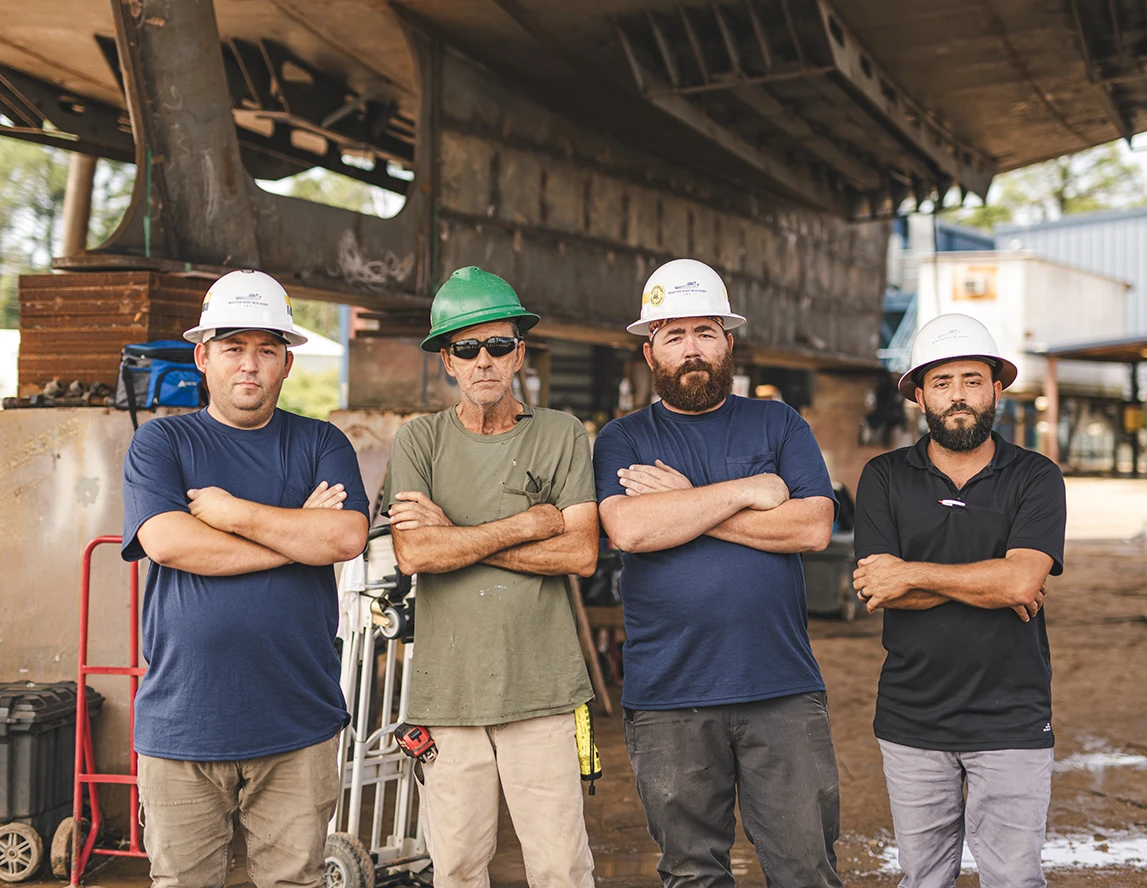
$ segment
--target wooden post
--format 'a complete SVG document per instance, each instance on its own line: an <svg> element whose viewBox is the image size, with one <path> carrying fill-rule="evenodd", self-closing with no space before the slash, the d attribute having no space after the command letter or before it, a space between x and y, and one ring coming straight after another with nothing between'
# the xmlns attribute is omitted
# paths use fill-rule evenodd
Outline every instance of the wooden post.
<svg viewBox="0 0 1147 888"><path fill-rule="evenodd" d="M70 163L64 201L63 218L62 254L66 257L77 256L85 251L89 228L92 192L97 161L96 157L80 153L73 153Z"/></svg>
<svg viewBox="0 0 1147 888"><path fill-rule="evenodd" d="M577 630L590 675L592 686L607 715L613 715L613 706L598 659L596 647L593 642L591 629L581 592L580 577L571 573L569 580L575 611Z"/></svg>

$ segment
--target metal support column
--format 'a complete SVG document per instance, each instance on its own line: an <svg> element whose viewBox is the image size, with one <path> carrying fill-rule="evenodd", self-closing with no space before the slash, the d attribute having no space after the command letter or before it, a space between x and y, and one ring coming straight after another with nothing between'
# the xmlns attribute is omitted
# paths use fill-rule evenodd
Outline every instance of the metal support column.
<svg viewBox="0 0 1147 888"><path fill-rule="evenodd" d="M1138 379L1138 362L1133 362L1129 364L1130 376L1130 399L1132 408L1131 415L1135 421L1126 425L1133 425L1133 428L1125 428L1129 436L1131 455L1131 475L1134 479L1139 477L1140 429L1142 425L1142 407L1139 390Z"/></svg>
<svg viewBox="0 0 1147 888"><path fill-rule="evenodd" d="M210 266L259 267L255 210L250 199L234 123L213 3L209 0L184 0L178 4L162 0L111 0L117 45L137 150L137 174L133 217L143 241L145 257L193 258Z"/></svg>

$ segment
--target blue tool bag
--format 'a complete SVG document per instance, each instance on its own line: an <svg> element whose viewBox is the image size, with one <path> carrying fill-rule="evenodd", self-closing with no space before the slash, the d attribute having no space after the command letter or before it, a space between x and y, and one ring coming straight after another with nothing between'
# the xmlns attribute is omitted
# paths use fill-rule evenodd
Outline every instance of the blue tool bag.
<svg viewBox="0 0 1147 888"><path fill-rule="evenodd" d="M158 407L201 407L207 403L207 394L203 376L194 363L194 344L178 340L160 340L151 342L126 345L123 349L115 399L115 407L129 410L134 428L138 428L137 411L142 410L154 410Z"/></svg>

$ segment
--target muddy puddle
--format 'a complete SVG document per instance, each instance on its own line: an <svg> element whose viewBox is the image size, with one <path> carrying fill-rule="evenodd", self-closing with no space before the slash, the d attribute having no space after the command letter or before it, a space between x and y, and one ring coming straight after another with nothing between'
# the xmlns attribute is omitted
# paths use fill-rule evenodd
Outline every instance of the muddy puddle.
<svg viewBox="0 0 1147 888"><path fill-rule="evenodd" d="M1137 834L1111 835L1093 834L1073 836L1049 836L1043 848L1042 857L1043 868L1047 871L1076 868L1105 868L1125 867L1147 870L1147 835ZM885 873L899 873L896 847L888 844L882 851L883 864L879 869ZM977 872L977 866L968 846L964 845L960 869L964 872Z"/></svg>

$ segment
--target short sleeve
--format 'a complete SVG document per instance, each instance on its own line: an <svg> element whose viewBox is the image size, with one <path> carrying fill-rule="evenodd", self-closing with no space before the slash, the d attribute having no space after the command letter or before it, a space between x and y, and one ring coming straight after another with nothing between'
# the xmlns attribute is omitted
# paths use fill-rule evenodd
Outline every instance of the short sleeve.
<svg viewBox="0 0 1147 888"><path fill-rule="evenodd" d="M349 440L343 432L334 426L328 424L328 433L323 450L319 454L316 484L325 480L331 485L342 483L347 496L343 504L343 509L358 511L370 520L370 503L366 493L357 456Z"/></svg>
<svg viewBox="0 0 1147 888"><path fill-rule="evenodd" d="M183 487L183 476L175 446L163 429L161 420L152 420L141 425L133 438L124 461L122 495L124 506L124 520L121 555L125 561L137 561L148 556L137 539L138 532L144 523L154 516L169 512L190 513L186 491Z"/></svg>
<svg viewBox="0 0 1147 888"><path fill-rule="evenodd" d="M1065 486L1061 471L1049 460L1041 459L1028 478L1020 495L1019 508L1012 522L1007 543L1007 549L1032 549L1043 552L1053 558L1052 575L1062 575L1065 542L1066 520L1066 501Z"/></svg>
<svg viewBox="0 0 1147 888"><path fill-rule="evenodd" d="M593 457L594 474L597 497L599 503L612 496L625 494L625 489L621 484L617 474L618 470L639 462L635 447L616 420L605 425L599 433L594 444Z"/></svg>
<svg viewBox="0 0 1147 888"><path fill-rule="evenodd" d="M788 487L791 499L797 499L821 496L831 499L834 505L834 521L839 508L819 445L807 422L792 408L786 408L789 413L788 427L777 453L777 473Z"/></svg>
<svg viewBox="0 0 1147 888"><path fill-rule="evenodd" d="M900 538L890 504L887 465L887 461L879 457L868 462L864 468L857 486L854 538L855 556L857 560L876 554L889 554L901 558Z"/></svg>
<svg viewBox="0 0 1147 888"><path fill-rule="evenodd" d="M430 496L432 475L429 459L429 448L423 448L415 432L418 419L400 427L394 438L383 490L383 500L388 510L394 503L396 494L400 492L415 491Z"/></svg>
<svg viewBox="0 0 1147 888"><path fill-rule="evenodd" d="M566 456L555 475L553 493L555 507L561 510L585 502L595 502L594 479L588 436L584 428L578 422L571 435L573 440L566 450Z"/></svg>

